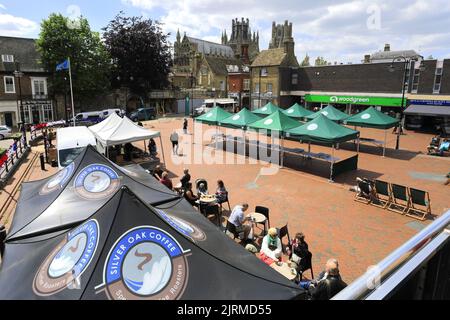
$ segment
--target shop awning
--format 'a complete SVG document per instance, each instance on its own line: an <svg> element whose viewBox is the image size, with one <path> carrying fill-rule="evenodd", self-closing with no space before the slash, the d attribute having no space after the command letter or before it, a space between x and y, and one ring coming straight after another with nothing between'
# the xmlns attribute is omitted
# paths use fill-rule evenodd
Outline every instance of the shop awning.
<svg viewBox="0 0 450 320"><path fill-rule="evenodd" d="M418 105L410 105L404 112L405 115L412 115L433 116L450 116L450 107L448 106L440 106Z"/></svg>

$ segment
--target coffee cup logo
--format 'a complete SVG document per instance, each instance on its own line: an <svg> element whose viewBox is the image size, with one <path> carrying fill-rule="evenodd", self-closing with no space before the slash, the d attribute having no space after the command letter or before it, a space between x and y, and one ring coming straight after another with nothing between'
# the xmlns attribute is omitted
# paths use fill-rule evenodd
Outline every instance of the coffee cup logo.
<svg viewBox="0 0 450 320"><path fill-rule="evenodd" d="M94 164L87 167L80 172L76 178L74 185L76 193L81 197L88 200L93 200L107 198L116 192L120 186L120 180L118 174L113 169L108 166L100 164Z"/></svg>
<svg viewBox="0 0 450 320"><path fill-rule="evenodd" d="M41 189L39 193L41 195L46 195L62 189L71 177L74 171L75 166L73 162L70 165L63 169L59 172L44 185Z"/></svg>

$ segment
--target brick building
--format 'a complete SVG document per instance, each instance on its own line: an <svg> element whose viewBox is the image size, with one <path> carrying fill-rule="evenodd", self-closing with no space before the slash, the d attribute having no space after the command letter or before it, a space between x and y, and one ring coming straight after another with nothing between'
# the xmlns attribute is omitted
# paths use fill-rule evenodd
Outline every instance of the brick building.
<svg viewBox="0 0 450 320"><path fill-rule="evenodd" d="M0 37L0 124L5 124L12 127L17 127L17 124L21 122L20 113L21 104L24 112L25 122L29 124L50 121L58 117L55 113L53 99L48 89L48 81L50 73L42 67L34 39L17 38L9 37Z"/></svg>

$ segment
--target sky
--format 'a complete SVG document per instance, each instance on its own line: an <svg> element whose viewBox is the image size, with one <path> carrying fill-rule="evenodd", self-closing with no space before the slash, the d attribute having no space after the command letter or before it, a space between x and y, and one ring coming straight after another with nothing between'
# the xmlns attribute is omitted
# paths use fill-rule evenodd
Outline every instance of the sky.
<svg viewBox="0 0 450 320"><path fill-rule="evenodd" d="M450 1L444 0L300 0L269 1L265 0L184 0L180 1L160 0L45 0L39 1L25 0L0 0L0 35L5 36L30 37L38 37L41 21L54 11L70 17L82 15L88 19L93 30L99 31L122 10L128 15L142 16L163 23L163 30L170 34L173 43L177 30L190 36L220 43L222 31L226 29L230 36L232 18L249 18L251 29L260 33L260 50L268 49L271 36L272 21L282 24L286 20L292 22L297 56L300 63L307 53L312 61L319 56L332 63L360 63L365 54L370 54L384 49L384 43L389 43L392 50L414 49L426 58L432 56L439 59L450 58Z"/></svg>

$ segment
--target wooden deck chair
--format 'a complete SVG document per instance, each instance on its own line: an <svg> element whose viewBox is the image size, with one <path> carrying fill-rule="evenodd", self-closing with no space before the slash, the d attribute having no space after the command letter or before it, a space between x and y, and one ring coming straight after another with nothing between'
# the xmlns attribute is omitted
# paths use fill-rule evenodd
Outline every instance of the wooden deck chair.
<svg viewBox="0 0 450 320"><path fill-rule="evenodd" d="M392 197L392 201L387 208L389 210L404 215L408 210L410 205L410 201L408 192L407 187L395 184L391 184Z"/></svg>
<svg viewBox="0 0 450 320"><path fill-rule="evenodd" d="M423 221L425 220L427 215L431 214L431 207L429 194L428 192L412 188L409 188L409 192L410 206L406 213L407 216ZM415 206L420 206L425 208L418 208Z"/></svg>
<svg viewBox="0 0 450 320"><path fill-rule="evenodd" d="M372 202L371 204L377 207L381 207L381 208L385 209L391 204L392 200L392 196L390 184L384 181L379 180L375 180L375 198Z"/></svg>

